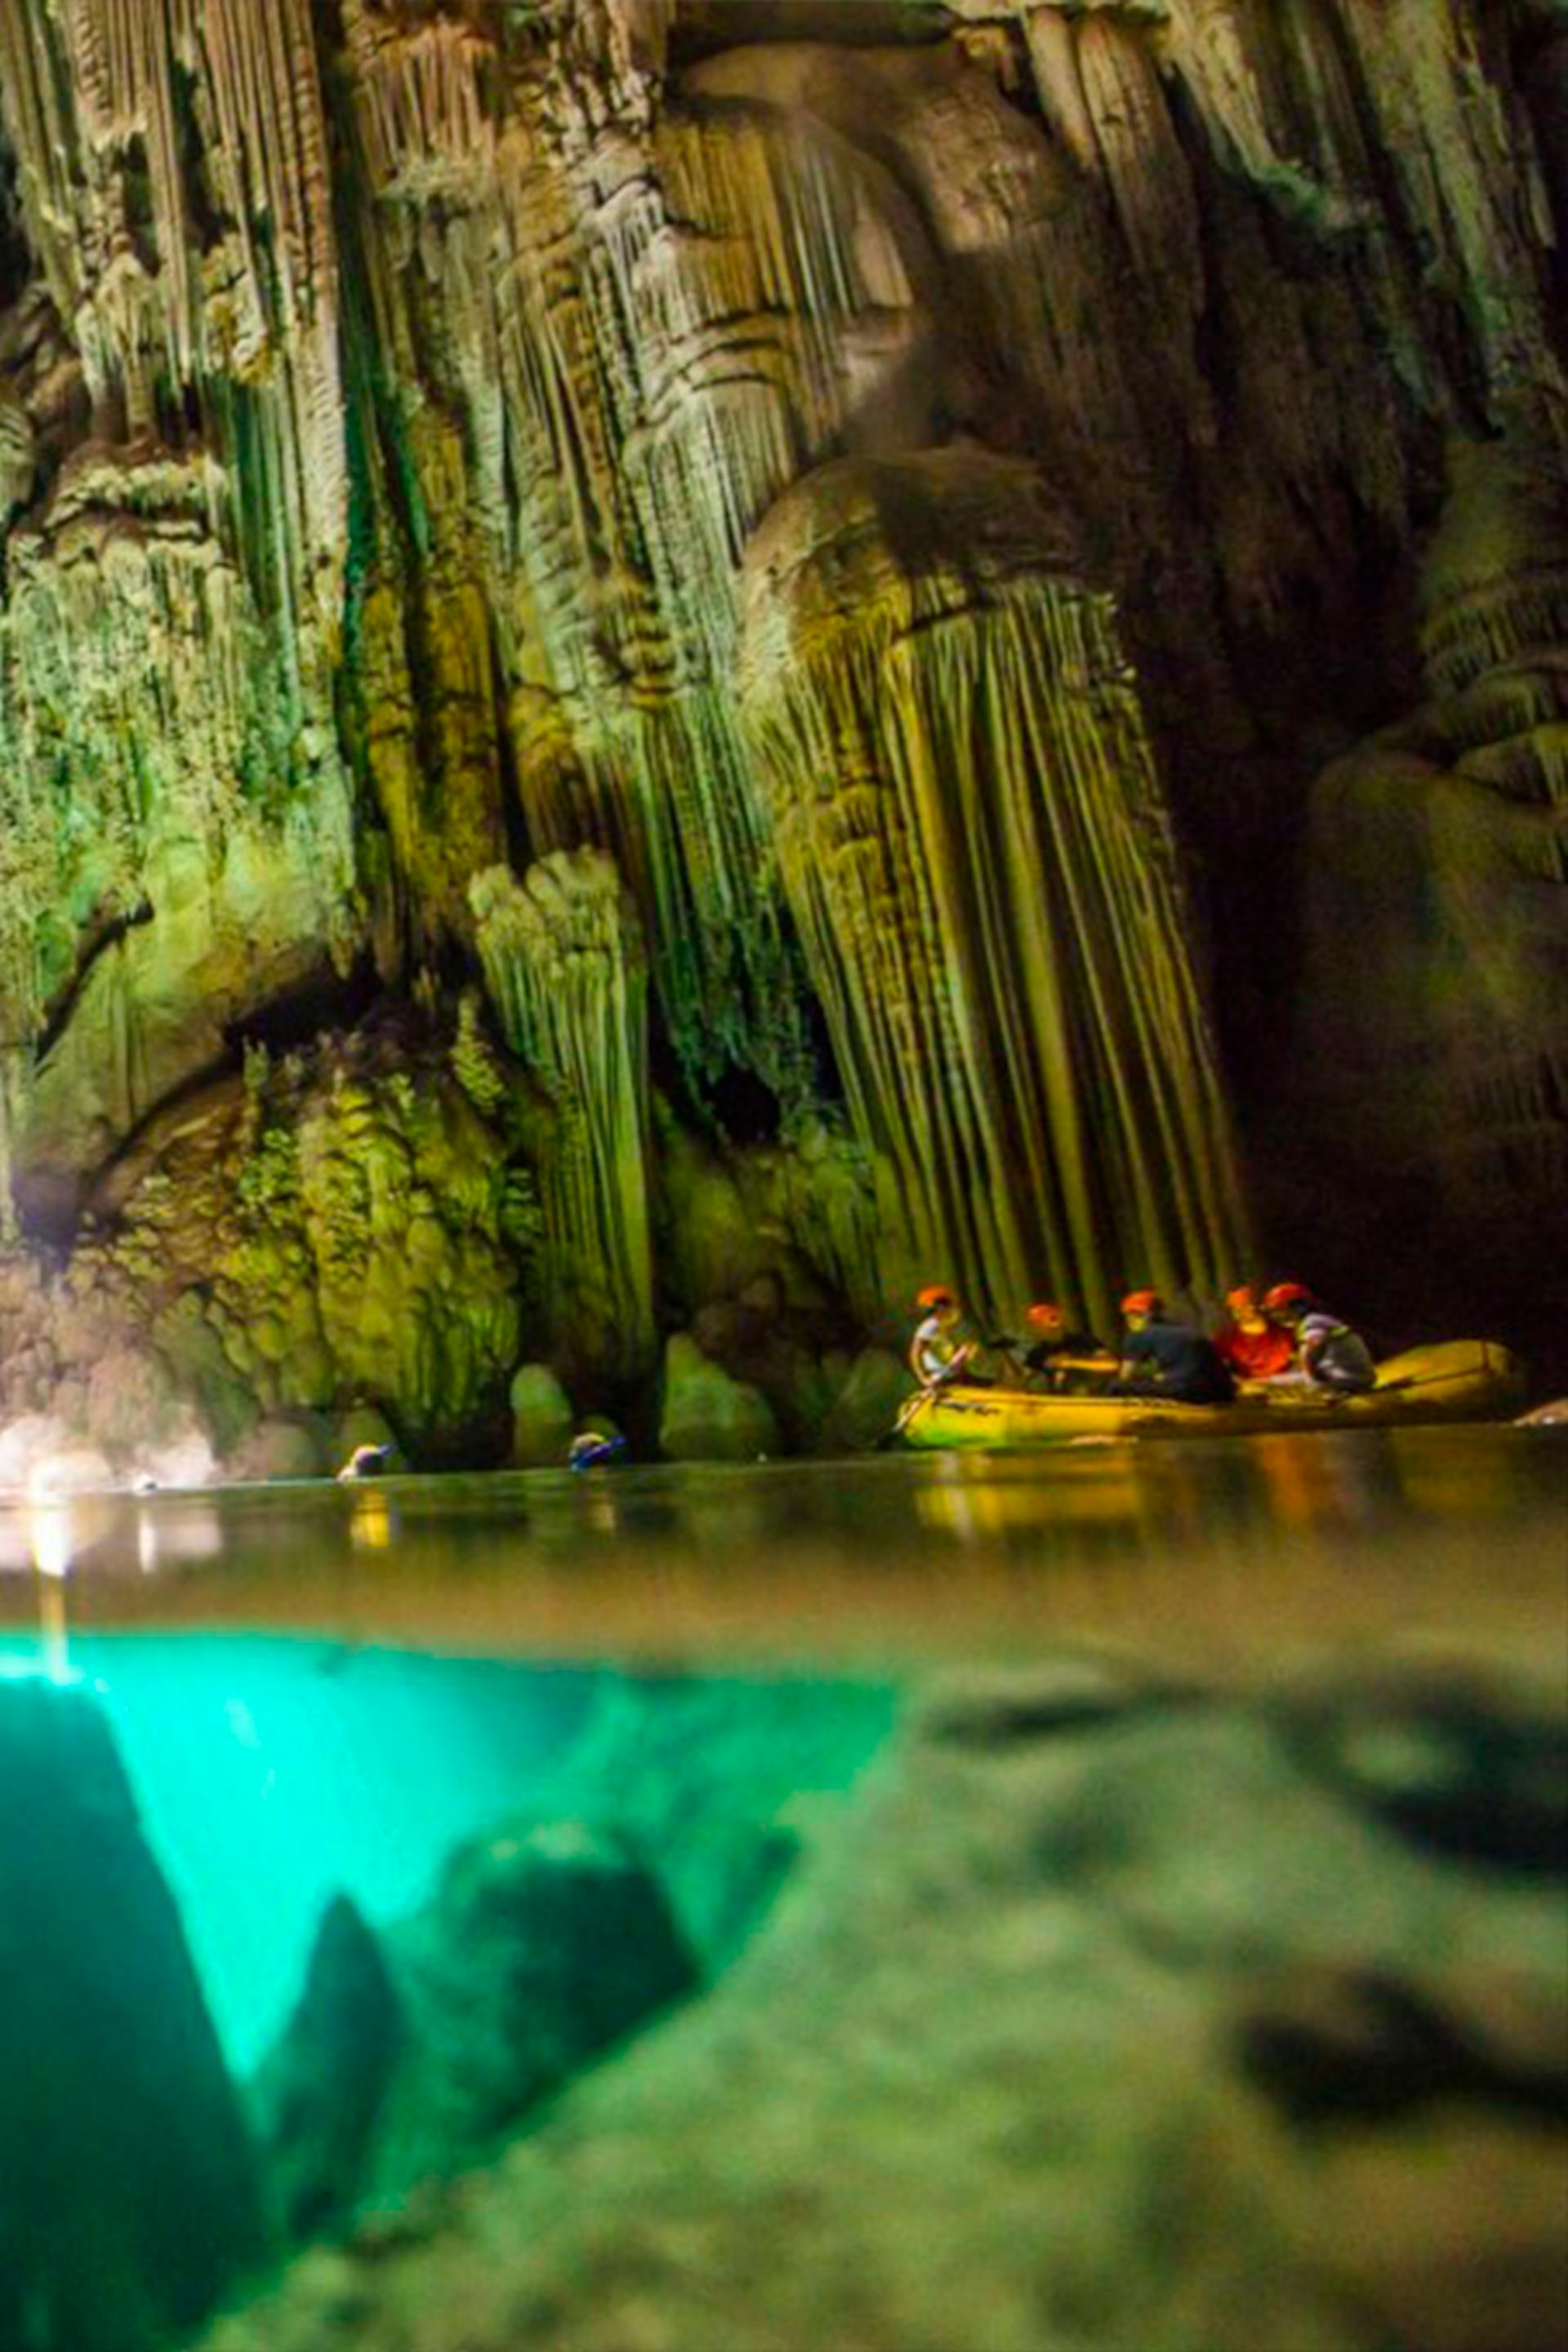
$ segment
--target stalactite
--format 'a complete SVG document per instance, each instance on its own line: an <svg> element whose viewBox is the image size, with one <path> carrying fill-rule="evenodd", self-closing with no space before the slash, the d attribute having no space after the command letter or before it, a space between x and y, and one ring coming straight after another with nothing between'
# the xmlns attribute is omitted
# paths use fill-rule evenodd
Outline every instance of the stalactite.
<svg viewBox="0 0 1568 2352"><path fill-rule="evenodd" d="M385 224L372 269L392 350L443 354L441 390L467 419L517 716L512 758L530 837L545 849L595 841L612 851L639 897L663 1017L695 1083L733 1059L787 1089L804 1066L804 1008L768 887L766 835L740 748L728 682L736 650L733 578L750 528L815 453L831 445L866 386L844 350L859 320L907 318L915 305L900 236L869 191L874 168L834 139L752 107L672 109L639 136L636 116L602 146L563 140L537 116L525 135L484 109L500 61L478 37L442 31L438 75L427 26L396 45L365 8L347 18L360 154ZM452 163L476 118L488 121L495 184L452 186ZM551 125L570 104L591 28L575 26L548 86ZM453 216L433 236L415 224L433 185L456 197ZM649 47L627 35L616 72ZM499 242L508 265L499 280L490 258Z"/></svg>
<svg viewBox="0 0 1568 2352"><path fill-rule="evenodd" d="M148 454L131 461L89 447L63 469L44 515L10 534L7 595L0 622L0 1040L29 1055L51 1002L74 993L76 1015L28 1091L28 1123L13 1130L60 1193L121 1141L168 1090L212 1060L225 1022L286 977L315 966L326 940L341 943L354 872L354 844L339 798L290 788L288 722L268 657L268 635L218 528L227 498L221 472L208 461ZM98 956L90 934L135 922L132 937Z"/></svg>
<svg viewBox="0 0 1568 2352"><path fill-rule="evenodd" d="M303 720L320 725L330 700L327 639L335 625L346 520L346 478L337 350L338 295L325 127L309 0L74 0L56 13L25 0L0 4L0 111L18 152L24 215L60 312L72 322L100 411L120 400L131 438L156 435L161 386L181 390L240 360L273 446L264 504L280 527L283 562L267 546L243 549L258 593L275 584L285 612L279 651L295 676ZM175 88L184 74L202 131L205 194L228 225L220 270L211 272L198 247ZM140 225L129 185L137 145L146 156L150 220Z"/></svg>
<svg viewBox="0 0 1568 2352"><path fill-rule="evenodd" d="M1237 1252L1241 1229L1210 1042L1199 1009L1168 829L1137 697L1109 602L1081 585L1058 518L1029 468L953 451L898 465L832 467L806 481L769 520L748 560L747 719L773 800L780 858L864 1139L901 1169L921 1241L992 1308L1016 1303L1043 1278L1100 1318L1110 1316L1116 1282L1135 1271L1168 1286L1212 1284Z"/></svg>
<svg viewBox="0 0 1568 2352"><path fill-rule="evenodd" d="M552 853L519 880L502 866L476 876L471 893L487 982L510 1045L547 1088L559 1116L558 1132L542 1172L542 1193L547 1236L548 1310L557 1345L602 1373L630 1374L646 1368L653 1349L652 1274L647 1178L647 975L639 926L614 863L600 852Z"/></svg>

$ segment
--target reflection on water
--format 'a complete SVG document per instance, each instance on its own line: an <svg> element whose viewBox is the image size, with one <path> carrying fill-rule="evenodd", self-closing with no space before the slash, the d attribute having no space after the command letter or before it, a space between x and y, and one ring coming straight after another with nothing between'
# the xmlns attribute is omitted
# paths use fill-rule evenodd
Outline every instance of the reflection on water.
<svg viewBox="0 0 1568 2352"><path fill-rule="evenodd" d="M868 1645L921 1654L1089 1629L1137 1633L1148 1612L1170 1639L1183 1623L1325 1631L1427 1613L1436 1622L1536 1617L1552 1608L1568 1522L1568 1447L1560 1433L1469 1428L1269 1436L1205 1444L1110 1444L1031 1456L888 1456L849 1465L650 1469L281 1486L137 1498L95 1496L26 1501L0 1517L2 1625L37 1629L53 1664L61 1664L60 1585L69 1578L73 1619L86 1627L213 1625L310 1630L349 1645L377 1638L482 1654L711 1655L762 1648L809 1663Z"/></svg>

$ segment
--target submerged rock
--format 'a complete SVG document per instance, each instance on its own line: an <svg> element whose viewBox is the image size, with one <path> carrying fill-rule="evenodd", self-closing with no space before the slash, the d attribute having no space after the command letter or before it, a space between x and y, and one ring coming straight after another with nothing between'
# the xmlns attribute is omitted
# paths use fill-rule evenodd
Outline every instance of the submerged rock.
<svg viewBox="0 0 1568 2352"><path fill-rule="evenodd" d="M1032 1697L1028 1672L944 1676L838 1832L804 1864L762 1932L710 1993L575 2089L536 2134L403 2244L369 2237L327 2284L301 2266L268 2302L215 2331L209 2352L785 2352L851 2342L868 2352L1537 2352L1568 2325L1560 2190L1568 2146L1561 2032L1562 1889L1394 1835L1348 1781L1331 1783L1293 1754L1293 1697L1159 1685L1047 1660ZM1521 1737L1510 1692L1497 1689L1497 1720ZM954 1738L966 1723L1005 1735Z"/></svg>
<svg viewBox="0 0 1568 2352"><path fill-rule="evenodd" d="M142 1834L129 1785L101 1710L86 1690L0 1681L0 2343L10 2352L155 2352L198 2324L263 2246L261 2209L251 2147L191 1961L174 1903Z"/></svg>
<svg viewBox="0 0 1568 2352"><path fill-rule="evenodd" d="M413 1920L378 1936L340 1898L324 1916L300 2005L258 2080L257 2097L284 2213L296 2236L339 2218L367 2198L395 2201L421 2183L448 2178L664 2007L695 1989L697 1969L656 1878L617 1832L578 1822L521 1822L461 1850L449 1864L428 1906Z"/></svg>
<svg viewBox="0 0 1568 2352"><path fill-rule="evenodd" d="M322 1916L299 2003L255 2090L270 2163L272 2193L284 2228L295 2239L306 2238L345 2216L363 2173L370 2138L403 2044L402 2010L379 1940L348 1897L338 1895Z"/></svg>

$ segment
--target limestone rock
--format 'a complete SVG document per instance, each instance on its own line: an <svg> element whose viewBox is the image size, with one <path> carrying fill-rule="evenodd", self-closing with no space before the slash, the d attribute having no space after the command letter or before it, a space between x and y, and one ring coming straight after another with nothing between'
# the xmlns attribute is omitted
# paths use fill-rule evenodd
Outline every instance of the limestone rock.
<svg viewBox="0 0 1568 2352"><path fill-rule="evenodd" d="M665 1351L663 1399L658 1436L661 1453L669 1460L749 1462L778 1451L781 1438L773 1412L760 1391L735 1380L707 1358L691 1337L679 1333L670 1339Z"/></svg>
<svg viewBox="0 0 1568 2352"><path fill-rule="evenodd" d="M169 1892L144 1839L123 1769L101 1710L87 1690L0 1681L0 1773L8 1795L0 1833L0 1954L6 1993L0 2012L0 2127L6 2187L0 2217L0 2339L9 2346L69 2345L79 2352L153 2352L197 2325L264 2248L254 2157Z"/></svg>
<svg viewBox="0 0 1568 2352"><path fill-rule="evenodd" d="M330 1448L323 1429L308 1420L276 1417L262 1421L228 1465L230 1475L241 1479L260 1481L312 1479L328 1474Z"/></svg>
<svg viewBox="0 0 1568 2352"><path fill-rule="evenodd" d="M562 1466L568 1446L578 1425L572 1402L552 1369L543 1364L524 1364L513 1376L510 1391L513 1436L512 1459L518 1467Z"/></svg>
<svg viewBox="0 0 1568 2352"><path fill-rule="evenodd" d="M284 1056L395 1009L436 1036L480 982L520 1065L419 1139L385 1103L303 1123L298 1210L264 1243L185 1154L168 1224L240 1244L173 1297L146 1263L112 1346L170 1332L167 1361L228 1455L258 1417L376 1394L431 1458L493 1458L527 1307L552 1360L608 1388L648 1379L666 1335L767 1270L855 1325L805 1347L864 1345L943 1239L979 1307L1011 1307L1046 1280L1096 1319L1127 1280L1228 1277L1246 1237L1230 1134L1274 1229L1346 1297L1388 1269L1390 1338L1484 1326L1514 1346L1562 1347L1529 1265L1563 1198L1560 495L1564 36L1547 0L1166 0L1131 6L830 0L213 1L9 0L0 22L0 1243L23 1227L95 1276L102 1240L79 1223L263 1037ZM45 1412L95 1351L56 1345L51 1309L0 1356L5 1412ZM721 1160L744 1214L654 1166L651 1076L689 1145ZM1443 447L1458 448L1449 517L1418 586ZM771 1383L789 1442L813 1439L805 1379ZM1306 1130L1346 1172L1326 1188L1291 1147ZM1428 1267L1487 1272L1445 1298Z"/></svg>
<svg viewBox="0 0 1568 2352"><path fill-rule="evenodd" d="M1542 1302L1539 1266L1568 1240L1563 1220L1568 1137L1562 1116L1568 897L1563 847L1568 834L1568 468L1554 440L1518 425L1501 439L1450 448L1448 496L1422 573L1421 645L1430 698L1426 708L1327 771L1313 794L1310 855L1309 945L1300 1027L1315 1071L1302 1108L1354 1171L1361 1239L1373 1234L1394 1300L1434 1318L1473 1317L1465 1234L1488 1229L1489 1291L1529 1349L1552 1356L1554 1318Z"/></svg>
<svg viewBox="0 0 1568 2352"><path fill-rule="evenodd" d="M867 1348L855 1358L835 1396L824 1431L824 1448L857 1453L871 1450L892 1431L900 1407L913 1392L916 1383L907 1363L886 1348Z"/></svg>
<svg viewBox="0 0 1568 2352"><path fill-rule="evenodd" d="M467 2352L503 2352L519 2340L595 2352L629 2344L794 2347L843 2337L891 2352L951 2343L956 2307L967 2339L1013 2352L1081 2346L1373 2352L1394 2340L1419 2352L1522 2352L1561 2330L1562 2086L1532 2026L1495 2029L1510 1984L1510 2016L1561 2007L1561 1884L1520 1885L1402 1840L1299 1768L1269 1692L1187 1690L1173 1706L1124 1673L1047 1659L1031 1703L1026 1666L1009 1677L1007 1738L954 1742L952 1724L998 1711L995 1675L941 1676L894 1756L791 1883L763 1932L710 1994L578 2089L420 2242L351 2257L352 2318L336 2318L303 2273L210 2338L215 2352L318 2352L398 2344L458 2313ZM1258 2019L1271 2014L1305 2032L1295 2076L1259 2062ZM1313 2058L1333 2097L1302 2111ZM1508 1688L1491 1695L1500 1731L1514 1712Z"/></svg>
<svg viewBox="0 0 1568 2352"><path fill-rule="evenodd" d="M569 1820L511 1823L452 1857L427 1906L404 1927L376 1936L341 1901L325 1915L300 2003L258 2082L258 2095L292 2229L302 2233L370 2198L393 2203L423 2182L447 2178L695 1984L693 1965L654 1876L616 1832Z"/></svg>
<svg viewBox="0 0 1568 2352"><path fill-rule="evenodd" d="M318 1929L301 1994L283 2036L265 2063L252 2092L267 2150L271 2189L282 2226L291 2240L302 2240L345 2218L365 2173L372 2134L403 2048L403 2013L378 1940L347 1896L331 1902Z"/></svg>
<svg viewBox="0 0 1568 2352"><path fill-rule="evenodd" d="M1043 1280L1105 1328L1112 1310L1109 1267L1140 1265L1168 1288L1235 1262L1239 1233L1217 1074L1187 947L1183 898L1145 723L1110 600L1087 579L1072 522L1031 467L952 447L917 457L823 467L776 505L749 547L742 589L744 708L773 814L782 867L861 1127L901 1171L911 1237L991 1309ZM1161 1027L1125 978L1138 961L1163 970ZM955 1188L955 1159L974 1175ZM1082 1112L1098 1104L1092 1141Z"/></svg>
<svg viewBox="0 0 1568 2352"><path fill-rule="evenodd" d="M647 1101L645 960L638 919L612 858L582 850L542 859L518 883L504 867L477 877L470 894L490 988L513 1049L538 1076L559 1111L559 1124L542 1172L552 1335L588 1366L626 1375L643 1367L653 1340L651 1259L647 1192Z"/></svg>

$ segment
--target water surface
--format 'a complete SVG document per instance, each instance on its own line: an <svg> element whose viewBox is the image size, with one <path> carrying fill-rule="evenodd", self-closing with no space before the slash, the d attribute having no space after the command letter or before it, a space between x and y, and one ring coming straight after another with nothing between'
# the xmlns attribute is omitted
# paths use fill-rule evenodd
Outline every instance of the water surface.
<svg viewBox="0 0 1568 2352"><path fill-rule="evenodd" d="M1026 1456L904 1456L852 1462L402 1479L353 1487L314 1484L0 1508L0 1614L13 1655L37 1647L40 1586L68 1583L72 1636L160 1628L265 1630L485 1657L768 1660L814 1669L997 1653L1068 1634L1152 1642L1212 1661L1230 1647L1429 1625L1479 1642L1562 1638L1568 1538L1568 1433L1474 1427L1098 1446Z"/></svg>

